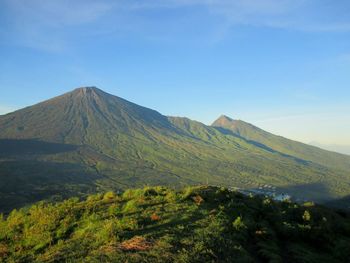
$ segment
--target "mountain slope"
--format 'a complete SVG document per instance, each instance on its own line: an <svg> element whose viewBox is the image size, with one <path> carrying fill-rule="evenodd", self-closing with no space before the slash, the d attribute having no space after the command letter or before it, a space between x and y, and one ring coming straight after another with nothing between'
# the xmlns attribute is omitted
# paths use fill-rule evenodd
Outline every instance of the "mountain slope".
<svg viewBox="0 0 350 263"><path fill-rule="evenodd" d="M229 130L238 136L242 137L252 142L264 145L276 151L316 163L338 169L342 169L345 171L350 171L350 160L349 156L328 151L315 147L278 136L265 131L253 125L240 120L234 120L222 114L212 125L213 127L217 127Z"/></svg>
<svg viewBox="0 0 350 263"><path fill-rule="evenodd" d="M3 116L0 120L0 125L2 129L0 136L4 138L10 137L19 139L26 138L39 138L42 140L54 141L60 143L87 144L93 144L93 138L96 132L101 136L101 139L113 137L116 133L137 135L139 133L149 135L150 131L144 129L145 124L151 129L161 131L166 133L169 128L167 125L167 119L157 112L126 101L118 97L110 95L96 88L80 88L66 94L10 114Z"/></svg>
<svg viewBox="0 0 350 263"><path fill-rule="evenodd" d="M309 158L309 149L298 148L288 151L283 148L284 142L269 136L268 140L259 142L246 133L233 131L226 128L208 126L186 118L166 117L155 111L140 106L92 87L81 88L52 99L0 117L0 176L0 210L5 211L37 200L82 195L103 190L117 190L149 184L177 186L207 182L214 185L224 185L229 187L254 188L267 184L287 192L300 199L311 199L322 202L327 202L335 198L341 198L350 194L350 178L348 165L350 158L312 148L315 153ZM328 162L324 163L317 161L317 155L328 156Z"/></svg>
<svg viewBox="0 0 350 263"><path fill-rule="evenodd" d="M75 198L52 204L43 203L34 205L30 208L12 212L6 219L0 218L0 261L5 262L156 262L172 262L176 263L191 262L299 262L338 263L349 262L350 252L348 248L350 241L350 214L315 205L286 202L277 202L261 196L250 197L224 188L200 186L188 188L178 191L163 187L147 187L140 189L128 190L118 195L112 192L88 196L84 201Z"/></svg>

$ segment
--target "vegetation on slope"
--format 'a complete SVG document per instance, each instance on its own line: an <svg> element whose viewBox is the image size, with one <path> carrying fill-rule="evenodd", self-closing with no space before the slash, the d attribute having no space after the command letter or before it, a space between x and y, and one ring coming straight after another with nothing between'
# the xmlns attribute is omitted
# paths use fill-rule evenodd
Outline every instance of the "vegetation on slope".
<svg viewBox="0 0 350 263"><path fill-rule="evenodd" d="M0 261L7 262L160 262L319 262L347 262L350 256L348 246L350 242L350 214L338 212L308 203L303 205L287 202L276 202L263 196L245 196L236 192L231 192L224 188L201 186L187 188L179 192L163 187L146 187L142 189L127 190L121 194L111 192L89 196L85 201L74 198L55 204L39 203L29 208L12 211L6 218L2 217L0 221Z"/></svg>
<svg viewBox="0 0 350 263"><path fill-rule="evenodd" d="M306 160L329 167L346 171L349 171L350 167L350 160L349 156L333 152L322 150L319 148L278 136L265 131L249 123L247 123L241 120L234 120L222 114L212 125L213 127L217 127L225 129L253 143L265 147L271 151L277 151L283 154L292 156Z"/></svg>
<svg viewBox="0 0 350 263"><path fill-rule="evenodd" d="M19 207L40 200L65 198L78 195L83 196L90 193L139 187L145 185L168 185L180 187L208 182L212 185L232 186L249 189L258 187L266 184L271 185L298 198L325 202L344 197L350 194L350 181L349 170L344 168L350 161L350 157L329 153L332 157L327 156L327 162L310 154L311 160L299 155L273 148L269 143L273 140L278 147L278 140L273 136L266 142L258 142L228 130L209 126L184 118L164 116L153 110L145 108L104 92L96 88L80 88L66 94L38 104L0 117L0 212L8 212L11 208ZM302 149L308 156L307 147ZM291 149L294 144L290 142Z"/></svg>

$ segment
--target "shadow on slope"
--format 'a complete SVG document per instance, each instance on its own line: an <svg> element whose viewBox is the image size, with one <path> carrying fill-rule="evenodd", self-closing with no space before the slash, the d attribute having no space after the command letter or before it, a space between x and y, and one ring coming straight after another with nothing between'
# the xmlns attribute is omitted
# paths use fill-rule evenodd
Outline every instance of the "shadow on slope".
<svg viewBox="0 0 350 263"><path fill-rule="evenodd" d="M226 135L229 135L234 136L244 141L249 144L251 144L261 149L271 153L278 154L284 157L292 159L299 164L308 165L312 162L302 159L298 158L294 156L283 153L279 151L274 150L274 149L267 146L259 142L252 140L247 139L231 131L231 130L220 127L212 127L214 128L220 132Z"/></svg>
<svg viewBox="0 0 350 263"><path fill-rule="evenodd" d="M18 208L41 200L48 199L52 200L66 198L91 193L96 191L96 182L100 177L93 171L79 164L65 163L49 162L30 160L22 160L20 161L0 161L0 212L7 212L15 208Z"/></svg>
<svg viewBox="0 0 350 263"><path fill-rule="evenodd" d="M68 144L64 144L48 142L41 141L34 139L0 139L0 157L19 156L27 155L48 154L54 154L68 152L73 151L79 147Z"/></svg>
<svg viewBox="0 0 350 263"><path fill-rule="evenodd" d="M276 191L281 194L283 193L291 195L293 200L300 201L300 202L305 201L313 201L317 203L325 204L327 202L331 200L334 200L334 196L331 194L327 185L321 182L316 182L312 183L302 184L296 185L292 185L288 186L278 187Z"/></svg>
<svg viewBox="0 0 350 263"><path fill-rule="evenodd" d="M345 209L350 211L350 195L348 195L346 196L338 199L334 199L325 203L326 206L337 208Z"/></svg>

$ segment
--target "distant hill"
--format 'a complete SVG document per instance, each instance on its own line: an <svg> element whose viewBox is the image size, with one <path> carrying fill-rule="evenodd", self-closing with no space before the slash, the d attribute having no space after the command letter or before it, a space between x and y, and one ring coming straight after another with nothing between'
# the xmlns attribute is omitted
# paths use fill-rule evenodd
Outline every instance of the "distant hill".
<svg viewBox="0 0 350 263"><path fill-rule="evenodd" d="M350 157L326 151L270 134L252 125L221 116L211 127L186 118L164 116L156 111L140 106L104 92L94 87L87 87L78 89L54 98L0 117L0 210L5 211L47 198L57 200L71 196L84 195L98 191L117 190L146 185L166 185L175 187L204 183L252 189L267 185L289 193L299 199L310 199L320 202L328 202L335 199L340 199L350 194Z"/></svg>
<svg viewBox="0 0 350 263"><path fill-rule="evenodd" d="M82 200L75 198L56 203L38 203L28 208L14 211L6 218L0 218L0 262L156 262L173 262L177 263L190 262L295 262L340 263L349 262L350 252L349 248L350 238L350 214L309 203L297 204L290 202L277 202L262 196L249 197L237 192L222 188L206 186L188 187L179 191L157 186L126 190L122 195L111 192L92 195Z"/></svg>
<svg viewBox="0 0 350 263"><path fill-rule="evenodd" d="M259 144L268 148L272 151L277 151L283 154L296 157L301 159L306 160L323 165L346 171L350 171L350 167L349 156L327 151L323 151L319 148L284 138L284 137L274 135L259 128L253 125L240 120L235 120L223 115L212 124L212 126L226 129L231 131L238 136L246 139L253 143Z"/></svg>

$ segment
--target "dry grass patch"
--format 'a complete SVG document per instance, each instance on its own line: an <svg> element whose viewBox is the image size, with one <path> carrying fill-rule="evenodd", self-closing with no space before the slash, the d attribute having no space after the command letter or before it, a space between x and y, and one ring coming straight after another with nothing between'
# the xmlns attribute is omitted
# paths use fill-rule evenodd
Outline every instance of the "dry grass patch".
<svg viewBox="0 0 350 263"><path fill-rule="evenodd" d="M119 247L121 250L126 251L145 251L150 249L153 247L153 243L149 241L145 238L141 236L136 236L132 238L121 243Z"/></svg>
<svg viewBox="0 0 350 263"><path fill-rule="evenodd" d="M4 244L0 243L0 259L6 256L7 256L7 255L9 251L8 252L8 247Z"/></svg>

